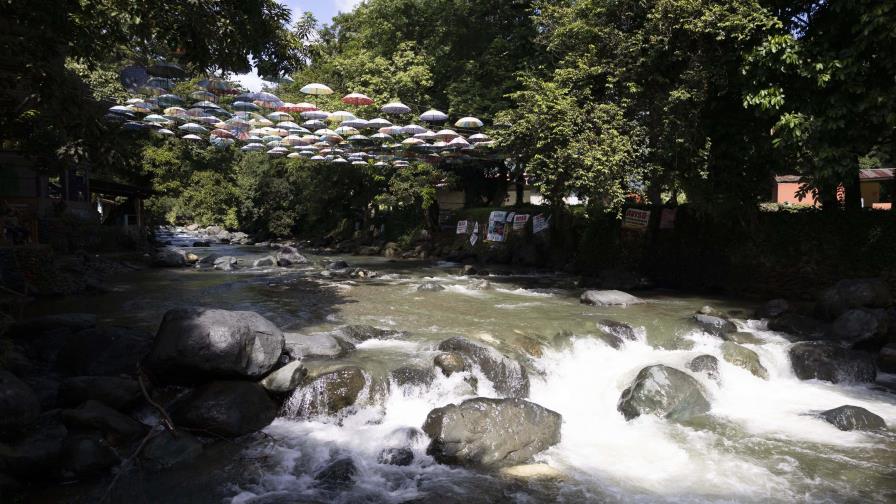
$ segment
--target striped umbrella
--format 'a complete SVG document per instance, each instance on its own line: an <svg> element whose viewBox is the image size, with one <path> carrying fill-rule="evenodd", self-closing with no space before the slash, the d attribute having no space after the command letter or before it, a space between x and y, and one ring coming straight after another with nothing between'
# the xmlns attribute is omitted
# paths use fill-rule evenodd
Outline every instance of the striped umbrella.
<svg viewBox="0 0 896 504"><path fill-rule="evenodd" d="M310 120L327 120L330 116L329 112L318 110L312 111L306 111L301 113L300 115L303 119Z"/></svg>
<svg viewBox="0 0 896 504"><path fill-rule="evenodd" d="M355 119L344 120L339 126L346 126L358 129L362 129L370 127L369 122L363 119L359 118L353 118Z"/></svg>
<svg viewBox="0 0 896 504"><path fill-rule="evenodd" d="M270 120L275 122L288 121L292 121L293 117L289 114L284 112L278 112L273 112L265 116Z"/></svg>
<svg viewBox="0 0 896 504"><path fill-rule="evenodd" d="M438 131L435 135L439 138L446 141L450 141L455 138L458 138L460 135L454 131L449 129L445 129Z"/></svg>
<svg viewBox="0 0 896 504"><path fill-rule="evenodd" d="M410 124L401 128L402 134L409 135L413 135L423 133L428 130L421 126L414 124Z"/></svg>
<svg viewBox="0 0 896 504"><path fill-rule="evenodd" d="M301 92L306 94L313 95L328 95L333 94L333 90L327 86L323 84L317 83L312 83L304 86L300 89Z"/></svg>
<svg viewBox="0 0 896 504"><path fill-rule="evenodd" d="M330 114L329 120L336 123L340 123L347 120L356 119L355 115L350 112L346 111L337 111Z"/></svg>
<svg viewBox="0 0 896 504"><path fill-rule="evenodd" d="M483 126L483 122L477 118L473 117L464 117L456 121L454 125L458 128L477 129Z"/></svg>
<svg viewBox="0 0 896 504"><path fill-rule="evenodd" d="M341 102L348 104L358 106L363 106L372 105L374 102L374 100L367 96L361 93L350 93L342 98Z"/></svg>
<svg viewBox="0 0 896 504"><path fill-rule="evenodd" d="M406 114L411 112L410 108L404 104L400 102L392 102L383 106L381 109L384 113L396 115Z"/></svg>
<svg viewBox="0 0 896 504"><path fill-rule="evenodd" d="M368 127L376 129L392 126L391 122L385 119L381 118L376 118L368 121Z"/></svg>
<svg viewBox="0 0 896 504"><path fill-rule="evenodd" d="M442 123L448 120L448 116L444 113L435 109L431 109L421 114L420 119L422 121L432 123Z"/></svg>

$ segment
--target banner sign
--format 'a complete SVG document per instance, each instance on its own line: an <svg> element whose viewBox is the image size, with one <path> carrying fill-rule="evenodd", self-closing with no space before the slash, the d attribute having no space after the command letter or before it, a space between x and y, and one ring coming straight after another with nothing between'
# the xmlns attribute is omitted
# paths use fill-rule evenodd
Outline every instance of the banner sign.
<svg viewBox="0 0 896 504"><path fill-rule="evenodd" d="M487 241L498 242L504 241L505 233L505 226L506 212L502 211L494 211L490 213L486 239Z"/></svg>
<svg viewBox="0 0 896 504"><path fill-rule="evenodd" d="M659 227L661 229L674 229L677 212L677 209L671 209L667 208L662 210L660 222Z"/></svg>
<svg viewBox="0 0 896 504"><path fill-rule="evenodd" d="M473 234L478 234L480 229L478 220L474 224L473 230Z"/></svg>
<svg viewBox="0 0 896 504"><path fill-rule="evenodd" d="M523 229L528 221L530 216L527 214L518 214L514 216L512 229L516 230Z"/></svg>
<svg viewBox="0 0 896 504"><path fill-rule="evenodd" d="M468 228L468 222L467 220L457 221L456 234L467 234Z"/></svg>
<svg viewBox="0 0 896 504"><path fill-rule="evenodd" d="M542 214L538 214L532 218L533 224L533 233L537 234L538 233L548 228L549 226L549 222Z"/></svg>
<svg viewBox="0 0 896 504"><path fill-rule="evenodd" d="M650 211L630 208L625 211L622 227L626 229L641 230L645 230L647 229L650 217Z"/></svg>
<svg viewBox="0 0 896 504"><path fill-rule="evenodd" d="M505 222L510 223L512 223L514 218L516 214L515 212L508 212L506 216Z"/></svg>
<svg viewBox="0 0 896 504"><path fill-rule="evenodd" d="M469 240L471 246L475 246L475 245L478 240L478 233L472 233Z"/></svg>

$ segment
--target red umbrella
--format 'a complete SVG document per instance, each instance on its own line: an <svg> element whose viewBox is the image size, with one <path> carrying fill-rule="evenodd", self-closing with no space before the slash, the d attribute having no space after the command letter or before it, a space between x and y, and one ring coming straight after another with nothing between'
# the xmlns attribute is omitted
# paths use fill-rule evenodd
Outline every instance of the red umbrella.
<svg viewBox="0 0 896 504"><path fill-rule="evenodd" d="M352 105L361 106L371 105L375 102L371 98L363 94L359 93L350 93L342 98L342 102L348 104Z"/></svg>

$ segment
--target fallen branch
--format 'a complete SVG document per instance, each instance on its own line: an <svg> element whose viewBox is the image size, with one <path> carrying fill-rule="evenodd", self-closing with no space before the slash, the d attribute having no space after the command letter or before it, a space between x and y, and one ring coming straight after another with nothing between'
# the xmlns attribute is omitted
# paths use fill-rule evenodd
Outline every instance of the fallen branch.
<svg viewBox="0 0 896 504"><path fill-rule="evenodd" d="M137 376L140 387L144 397L148 403L154 407L159 413L161 418L160 422L164 428L173 433L175 432L174 423L165 409L150 397L143 381L144 374L141 366L138 364L137 371Z"/></svg>
<svg viewBox="0 0 896 504"><path fill-rule="evenodd" d="M139 455L148 441L163 431L151 429L141 441L133 453L120 464L118 472L116 473L99 501L101 504L109 499L112 491L119 478L123 474Z"/></svg>

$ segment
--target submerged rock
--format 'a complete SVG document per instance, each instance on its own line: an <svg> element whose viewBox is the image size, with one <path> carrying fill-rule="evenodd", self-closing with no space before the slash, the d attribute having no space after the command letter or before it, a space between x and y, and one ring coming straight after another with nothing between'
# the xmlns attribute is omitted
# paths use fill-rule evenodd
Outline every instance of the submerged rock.
<svg viewBox="0 0 896 504"><path fill-rule="evenodd" d="M433 282L425 282L417 287L417 292L436 292L445 290L445 287L437 283Z"/></svg>
<svg viewBox="0 0 896 504"><path fill-rule="evenodd" d="M203 385L193 390L175 404L171 411L172 418L176 424L209 432L220 436L235 437L259 430L270 424L276 416L276 406L269 398L264 388L255 383L242 381L215 381Z"/></svg>
<svg viewBox="0 0 896 504"><path fill-rule="evenodd" d="M314 477L316 486L329 490L336 490L343 489L352 485L357 472L357 468L353 460L349 457L345 457L332 462L316 473Z"/></svg>
<svg viewBox="0 0 896 504"><path fill-rule="evenodd" d="M633 341L637 340L637 335L634 328L630 325L626 323L617 321L610 319L602 319L597 322L598 328L604 332L611 335L616 336L624 340Z"/></svg>
<svg viewBox="0 0 896 504"><path fill-rule="evenodd" d="M235 257L229 256L222 256L215 259L213 263L214 269L224 271L229 271L237 269L238 261Z"/></svg>
<svg viewBox="0 0 896 504"><path fill-rule="evenodd" d="M466 365L462 355L457 352L445 352L437 355L434 359L434 365L438 368L442 370L446 377L450 377L454 372L462 372L466 370Z"/></svg>
<svg viewBox="0 0 896 504"><path fill-rule="evenodd" d="M427 386L431 384L436 377L432 369L427 369L411 366L404 366L391 371L390 375L392 379L397 385L402 386L410 385L411 386Z"/></svg>
<svg viewBox="0 0 896 504"><path fill-rule="evenodd" d="M629 387L622 392L617 408L627 420L631 420L643 414L650 414L676 421L685 421L708 412L711 406L703 394L703 389L695 379L682 371L663 365L654 365L643 368Z"/></svg>
<svg viewBox="0 0 896 504"><path fill-rule="evenodd" d="M539 405L520 399L475 398L464 401L458 405L452 404L432 410L428 415L422 429L432 439L427 452L441 463L478 467L495 467L510 466L528 462L534 455L558 443L560 438L561 415Z"/></svg>
<svg viewBox="0 0 896 504"><path fill-rule="evenodd" d="M580 301L583 303L598 306L626 306L646 303L645 301L630 294L617 290L587 290L581 296Z"/></svg>
<svg viewBox="0 0 896 504"><path fill-rule="evenodd" d="M502 395L510 397L527 397L529 393L529 380L526 370L518 362L503 355L493 348L479 345L463 337L454 337L440 343L437 349L448 352L455 352L463 356L465 360L478 366L482 372L494 385L496 392Z"/></svg>
<svg viewBox="0 0 896 504"><path fill-rule="evenodd" d="M715 356L704 354L693 358L692 360L687 363L686 367L690 370L696 372L705 372L711 379L718 380L720 379L719 370L719 361Z"/></svg>
<svg viewBox="0 0 896 504"><path fill-rule="evenodd" d="M332 262L327 265L327 269L330 271L340 271L349 268L349 264L345 261L341 260L337 260Z"/></svg>
<svg viewBox="0 0 896 504"><path fill-rule="evenodd" d="M408 466L414 461L414 452L409 448L387 448L382 450L378 457L378 463L383 464L401 466Z"/></svg>
<svg viewBox="0 0 896 504"><path fill-rule="evenodd" d="M255 312L197 308L179 308L170 310L166 313L157 333L152 350L146 361L146 366L157 379L166 382L191 382L210 377L240 377L257 378L269 372L279 359L284 347L284 338L277 326Z"/></svg>
<svg viewBox="0 0 896 504"><path fill-rule="evenodd" d="M790 349L789 353L794 374L802 380L815 379L829 381L834 383L867 382L874 382L876 378L876 370L872 356L867 353L845 349L834 343L828 342L802 342L794 344Z"/></svg>
<svg viewBox="0 0 896 504"><path fill-rule="evenodd" d="M259 382L262 387L269 392L276 394L280 394L290 392L298 387L307 374L307 370L302 365L300 361L293 361L278 369L272 372Z"/></svg>
<svg viewBox="0 0 896 504"><path fill-rule="evenodd" d="M353 344L335 335L335 331L326 333L314 333L306 335L298 333L287 333L284 335L285 341L285 352L293 359L324 358L338 358L343 356L355 349Z"/></svg>
<svg viewBox="0 0 896 504"><path fill-rule="evenodd" d="M203 445L191 434L181 429L176 432L163 431L155 434L146 444L140 454L140 458L142 465L151 470L156 471L173 467L192 461L202 453Z"/></svg>
<svg viewBox="0 0 896 504"><path fill-rule="evenodd" d="M277 265L277 259L270 255L265 257L258 259L253 262L253 268L272 267Z"/></svg>
<svg viewBox="0 0 896 504"><path fill-rule="evenodd" d="M40 403L33 390L14 375L4 370L0 370L0 429L15 429L23 427L35 421L40 413Z"/></svg>
<svg viewBox="0 0 896 504"><path fill-rule="evenodd" d="M728 333L732 333L737 331L737 326L732 322L723 318L711 315L699 314L694 315L694 319L699 327L704 331L712 335L721 336Z"/></svg>
<svg viewBox="0 0 896 504"><path fill-rule="evenodd" d="M408 336L407 332L385 329L381 329L368 325L346 325L332 332L352 342L358 343L373 339L387 340L388 339L402 339Z"/></svg>
<svg viewBox="0 0 896 504"><path fill-rule="evenodd" d="M864 408L850 405L845 405L833 409L821 412L819 416L839 429L844 431L861 430L866 431L881 430L886 429L886 423L881 417Z"/></svg>
<svg viewBox="0 0 896 504"><path fill-rule="evenodd" d="M514 344L524 352L532 357L539 358L543 356L543 344L538 340L529 336L521 336L515 340Z"/></svg>
<svg viewBox="0 0 896 504"><path fill-rule="evenodd" d="M328 370L318 374L309 374L304 380L301 387L295 391L287 406L288 413L293 416L300 417L308 417L322 415L332 415L354 404L367 383L367 380L362 370L356 366L347 366L333 370Z"/></svg>
<svg viewBox="0 0 896 504"><path fill-rule="evenodd" d="M759 357L754 351L730 341L724 341L721 347L723 358L728 362L734 365L745 369L752 373L753 375L763 379L768 379L768 371L761 363Z"/></svg>

